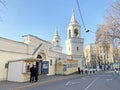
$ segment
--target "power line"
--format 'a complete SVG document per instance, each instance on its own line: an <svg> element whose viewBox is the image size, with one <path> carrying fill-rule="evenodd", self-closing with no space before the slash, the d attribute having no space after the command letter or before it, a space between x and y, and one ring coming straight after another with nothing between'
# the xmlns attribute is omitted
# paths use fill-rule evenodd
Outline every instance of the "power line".
<svg viewBox="0 0 120 90"><path fill-rule="evenodd" d="M89 32L90 31L86 28L83 18L80 7L78 0L76 0L77 6L78 6L79 14L81 18L82 22L83 25L85 30L87 31L85 32Z"/></svg>

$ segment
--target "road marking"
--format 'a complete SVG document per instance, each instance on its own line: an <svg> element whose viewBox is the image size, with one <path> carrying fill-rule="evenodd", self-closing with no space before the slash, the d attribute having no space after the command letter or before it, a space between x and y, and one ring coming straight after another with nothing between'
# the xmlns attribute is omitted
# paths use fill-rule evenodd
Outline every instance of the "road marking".
<svg viewBox="0 0 120 90"><path fill-rule="evenodd" d="M106 81L110 81L114 79L106 79Z"/></svg>
<svg viewBox="0 0 120 90"><path fill-rule="evenodd" d="M97 75L95 76L107 77L114 76L112 75Z"/></svg>
<svg viewBox="0 0 120 90"><path fill-rule="evenodd" d="M67 86L68 85L72 83L69 81L65 84Z"/></svg>
<svg viewBox="0 0 120 90"><path fill-rule="evenodd" d="M82 77L83 81L84 80L88 78Z"/></svg>
<svg viewBox="0 0 120 90"><path fill-rule="evenodd" d="M93 84L97 79L97 78L93 80L84 90L89 90L87 89L93 85Z"/></svg>
<svg viewBox="0 0 120 90"><path fill-rule="evenodd" d="M71 82L69 81L64 85L68 86L66 85L71 85L81 83L79 82Z"/></svg>
<svg viewBox="0 0 120 90"><path fill-rule="evenodd" d="M113 73L115 71L106 71L108 72L104 72L107 73Z"/></svg>

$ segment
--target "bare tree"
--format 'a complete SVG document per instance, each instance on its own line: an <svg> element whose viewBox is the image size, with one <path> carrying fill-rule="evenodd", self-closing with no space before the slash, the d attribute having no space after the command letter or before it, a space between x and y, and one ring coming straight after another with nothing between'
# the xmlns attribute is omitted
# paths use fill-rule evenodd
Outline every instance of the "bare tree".
<svg viewBox="0 0 120 90"><path fill-rule="evenodd" d="M4 6L6 6L6 4L5 0L0 0L0 4Z"/></svg>
<svg viewBox="0 0 120 90"><path fill-rule="evenodd" d="M2 11L3 7L6 7L6 1L4 0L0 0L0 11L1 13L3 10ZM0 12L0 22L1 20L2 22L2 16Z"/></svg>
<svg viewBox="0 0 120 90"><path fill-rule="evenodd" d="M105 19L105 24L106 30L110 30L107 32L109 32L109 36L112 38L112 42L114 49L113 48L114 52L114 58L115 60L119 60L120 56L119 57L119 53L118 49L119 51L118 47L119 49L120 37L120 0L116 0L116 2L112 4L108 10L109 10L109 11L106 18Z"/></svg>
<svg viewBox="0 0 120 90"><path fill-rule="evenodd" d="M115 2L111 5L110 6L108 9L109 13L108 11L106 18L105 17L105 21L103 25L99 25L98 30L96 36L96 42L101 42L104 47L104 48L107 52L109 49L108 43L111 43L113 46L114 56L114 60L118 60L120 57L118 51L119 53L118 49L119 50L118 48L120 43L120 0L116 0L116 2Z"/></svg>
<svg viewBox="0 0 120 90"><path fill-rule="evenodd" d="M112 4L108 10L109 10L109 11L105 19L105 23L104 26L106 30L109 30L110 34L113 38L113 39L120 38L120 0L116 0L116 2Z"/></svg>

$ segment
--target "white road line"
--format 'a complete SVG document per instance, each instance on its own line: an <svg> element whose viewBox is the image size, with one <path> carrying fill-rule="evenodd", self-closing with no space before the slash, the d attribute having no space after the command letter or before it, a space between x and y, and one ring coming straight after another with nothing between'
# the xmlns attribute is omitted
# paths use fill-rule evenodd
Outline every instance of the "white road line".
<svg viewBox="0 0 120 90"><path fill-rule="evenodd" d="M84 80L88 78L82 77L83 81Z"/></svg>
<svg viewBox="0 0 120 90"><path fill-rule="evenodd" d="M76 84L81 83L79 82L73 82L69 81L65 84L66 86Z"/></svg>
<svg viewBox="0 0 120 90"><path fill-rule="evenodd" d="M91 82L84 90L89 90L87 89L93 85L93 84L97 79L97 78Z"/></svg>
<svg viewBox="0 0 120 90"><path fill-rule="evenodd" d="M106 77L110 77L114 75L97 75L95 76Z"/></svg>
<svg viewBox="0 0 120 90"><path fill-rule="evenodd" d="M106 81L109 81L114 79L106 79Z"/></svg>
<svg viewBox="0 0 120 90"><path fill-rule="evenodd" d="M71 82L69 81L64 85L68 86L66 85L71 85Z"/></svg>

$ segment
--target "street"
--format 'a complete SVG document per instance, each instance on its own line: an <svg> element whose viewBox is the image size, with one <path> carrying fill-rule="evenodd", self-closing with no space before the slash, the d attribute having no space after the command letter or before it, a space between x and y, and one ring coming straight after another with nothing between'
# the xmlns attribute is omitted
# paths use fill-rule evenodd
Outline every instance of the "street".
<svg viewBox="0 0 120 90"><path fill-rule="evenodd" d="M52 83L41 85L35 87L31 87L27 89L24 90L120 90L120 76L116 75L113 71L107 71L105 72L98 72L97 74L93 74L85 76L82 76L78 77L65 80L57 81Z"/></svg>

